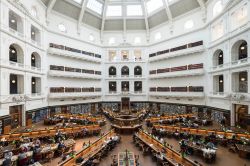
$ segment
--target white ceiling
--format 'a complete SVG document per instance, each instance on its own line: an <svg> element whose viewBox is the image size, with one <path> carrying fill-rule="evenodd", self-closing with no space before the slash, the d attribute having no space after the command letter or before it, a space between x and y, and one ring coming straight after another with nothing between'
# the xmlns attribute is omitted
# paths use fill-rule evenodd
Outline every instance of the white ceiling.
<svg viewBox="0 0 250 166"><path fill-rule="evenodd" d="M101 30L107 31L120 30L124 30L124 20L126 23L126 30L147 30L156 26L163 23L182 15L201 6L200 2L204 4L208 1L206 0L170 0L172 1L165 0L161 0L163 5L154 11L150 13L147 12L147 1L151 1L149 0L96 0L98 4L102 3L102 10L101 14L87 7L89 1L93 0L82 0L81 4L79 4L73 0L40 0L48 7L55 11L72 18L78 20L95 28ZM107 17L106 12L107 6L121 6L122 10L122 16L112 17ZM126 5L140 5L142 9L142 15L141 13L137 16L127 16L126 11ZM100 6L96 6L97 8ZM83 18L80 20L78 19Z"/></svg>

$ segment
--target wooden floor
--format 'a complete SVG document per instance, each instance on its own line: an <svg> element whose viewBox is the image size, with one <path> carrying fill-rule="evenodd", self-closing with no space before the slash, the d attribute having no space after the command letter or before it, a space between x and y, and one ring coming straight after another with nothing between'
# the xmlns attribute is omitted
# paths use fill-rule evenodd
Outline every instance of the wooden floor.
<svg viewBox="0 0 250 166"><path fill-rule="evenodd" d="M112 155L117 155L118 153L119 152L127 150L132 151L135 153L133 154L139 155L139 161L141 165L142 166L157 166L155 162L151 158L150 154L146 155L143 155L141 151L135 146L134 145L132 138L132 134L130 135L121 135L121 143L117 145L117 147L110 152L107 157L104 157L101 161L100 166L110 166L110 165L112 161ZM227 148L221 147L219 147L217 151L217 157L215 163L211 164L208 164L204 162L201 158L194 156L186 156L193 160L195 160L201 163L205 166L250 166L250 160L243 159L238 156L238 154L233 153L229 152ZM76 140L76 144L75 149L76 151L80 151L82 148L83 141L85 142L89 142L89 140L92 142L98 138L96 137L90 137L88 138L87 138ZM180 150L179 145L179 140L177 140L173 138L165 138L166 141L171 145L178 151ZM61 158L57 158L48 163L42 165L49 166L53 166L57 165ZM106 125L102 127L102 132L105 133L111 128L111 124L107 121ZM41 129L46 128L42 124L38 124L34 127ZM145 125L146 124L143 124L143 128L149 130ZM217 128L215 125L213 128Z"/></svg>

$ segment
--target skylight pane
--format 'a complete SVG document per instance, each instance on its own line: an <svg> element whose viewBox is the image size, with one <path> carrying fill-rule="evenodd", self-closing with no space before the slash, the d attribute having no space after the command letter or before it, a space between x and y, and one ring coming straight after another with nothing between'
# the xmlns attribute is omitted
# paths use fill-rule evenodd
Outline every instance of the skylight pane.
<svg viewBox="0 0 250 166"><path fill-rule="evenodd" d="M163 4L162 0L149 0L148 2L147 0L146 7L147 5L147 10L149 14L163 6Z"/></svg>
<svg viewBox="0 0 250 166"><path fill-rule="evenodd" d="M107 6L107 11L106 15L109 16L122 16L122 7L120 6L115 6L111 5L113 6Z"/></svg>
<svg viewBox="0 0 250 166"><path fill-rule="evenodd" d="M79 4L83 3L82 2L82 0L72 0L75 2Z"/></svg>
<svg viewBox="0 0 250 166"><path fill-rule="evenodd" d="M99 14L102 14L103 4L99 2L96 0L90 0L92 1L88 1L87 8L88 8L95 12Z"/></svg>
<svg viewBox="0 0 250 166"><path fill-rule="evenodd" d="M127 16L142 16L142 9L141 5L128 5L127 8Z"/></svg>

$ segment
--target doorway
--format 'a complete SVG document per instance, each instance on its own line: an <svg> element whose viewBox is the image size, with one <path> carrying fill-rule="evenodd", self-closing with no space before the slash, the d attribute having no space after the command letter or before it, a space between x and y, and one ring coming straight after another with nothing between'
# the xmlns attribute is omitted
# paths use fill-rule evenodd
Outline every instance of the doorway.
<svg viewBox="0 0 250 166"><path fill-rule="evenodd" d="M11 120L11 129L17 128L18 126L22 126L22 112L23 106L21 105L17 105L15 106L10 106L9 108Z"/></svg>
<svg viewBox="0 0 250 166"><path fill-rule="evenodd" d="M235 104L235 122L236 122L235 124L240 126L241 127L245 129L248 129L248 124L247 122L249 117L248 116L248 107L247 105L243 105Z"/></svg>
<svg viewBox="0 0 250 166"><path fill-rule="evenodd" d="M130 98L126 97L123 97L121 100L122 106L122 110L129 110L130 102Z"/></svg>

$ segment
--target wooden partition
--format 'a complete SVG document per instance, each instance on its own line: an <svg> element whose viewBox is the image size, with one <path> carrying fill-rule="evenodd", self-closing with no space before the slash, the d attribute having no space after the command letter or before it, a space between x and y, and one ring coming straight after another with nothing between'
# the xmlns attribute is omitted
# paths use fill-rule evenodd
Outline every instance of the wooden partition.
<svg viewBox="0 0 250 166"><path fill-rule="evenodd" d="M157 129L161 129L160 128L167 130L165 131L169 131L173 132L177 130L177 131L182 132L188 132L189 134L198 135L203 135L205 136L210 134L213 133L217 135L221 135L226 137L227 138L231 138L234 134L236 137L236 139L240 139L242 137L246 137L244 138L250 139L250 134L241 133L229 132L220 131L216 130L204 129L188 128L184 128L175 126L167 126L159 125L155 125L153 126Z"/></svg>
<svg viewBox="0 0 250 166"><path fill-rule="evenodd" d="M160 117L148 118L145 120L151 123L158 122L160 120L174 119L180 117L186 117L184 118L188 117L192 117L195 115L193 114L182 114L178 115L164 116Z"/></svg>
<svg viewBox="0 0 250 166"><path fill-rule="evenodd" d="M58 130L64 133L73 133L82 131L83 129L87 129L89 131L100 131L101 129L99 125L89 125L87 126L72 127L68 128L54 129L44 130L40 130L28 132L24 132L8 134L0 135L0 139L4 138L8 141L18 140L22 137L29 137L33 138L47 136L54 136Z"/></svg>
<svg viewBox="0 0 250 166"><path fill-rule="evenodd" d="M65 114L58 114L55 116L63 116L65 118L71 118L72 117L78 119L86 119L92 122L96 122L100 120L104 120L104 118L100 116L96 117L91 117L91 116L87 114L79 115Z"/></svg>
<svg viewBox="0 0 250 166"><path fill-rule="evenodd" d="M174 150L166 146L165 146L157 140L150 135L141 130L140 130L137 135L138 138L146 144L152 148L157 152L162 152L162 150L164 150L166 151L165 156L166 154L166 159L171 163L173 164L171 165L176 165L181 164L187 166L197 166L199 165L195 163L191 160L187 158L181 156L181 154Z"/></svg>
<svg viewBox="0 0 250 166"><path fill-rule="evenodd" d="M114 130L112 130L110 131L100 138L98 139L89 146L83 149L79 152L77 153L75 157L71 158L68 159L60 164L58 165L63 166L71 166L76 165L76 160L81 157L84 159L84 162L88 160L88 159L96 154L100 149L100 148L104 147L102 146L104 142L104 141L110 137L114 136L115 134Z"/></svg>

